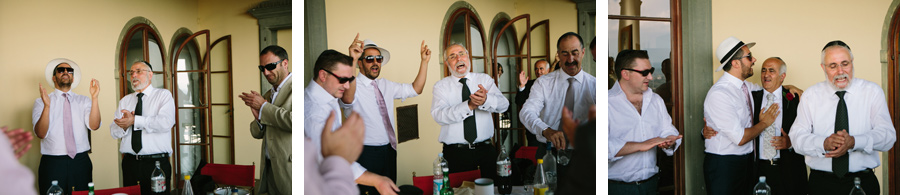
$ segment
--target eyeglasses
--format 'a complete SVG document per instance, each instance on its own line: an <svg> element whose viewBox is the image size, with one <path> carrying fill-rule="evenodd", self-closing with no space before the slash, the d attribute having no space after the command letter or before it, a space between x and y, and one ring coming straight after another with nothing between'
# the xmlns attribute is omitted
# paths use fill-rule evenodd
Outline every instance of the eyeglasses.
<svg viewBox="0 0 900 195"><path fill-rule="evenodd" d="M745 58L749 58L751 61L753 58L752 53L749 53L749 54L740 58L739 59L739 60Z"/></svg>
<svg viewBox="0 0 900 195"><path fill-rule="evenodd" d="M338 79L339 83L342 84L352 81L355 79L355 76L347 77L341 77L333 73L332 72L325 69L321 69Z"/></svg>
<svg viewBox="0 0 900 195"><path fill-rule="evenodd" d="M141 74L147 72L152 72L151 70L147 70L139 69L137 70L131 70L127 71L127 74L131 75L132 74Z"/></svg>
<svg viewBox="0 0 900 195"><path fill-rule="evenodd" d="M363 60L367 63L375 63L373 62L381 63L383 62L383 58L385 58L381 55L374 56L372 55L368 55L370 56L360 57L359 60Z"/></svg>
<svg viewBox="0 0 900 195"><path fill-rule="evenodd" d="M459 51L461 52L455 53L450 54L448 58L451 60L455 60L459 57L465 56L468 54L464 51Z"/></svg>
<svg viewBox="0 0 900 195"><path fill-rule="evenodd" d="M74 74L74 69L70 67L59 67L57 68L56 69L56 73L65 73Z"/></svg>
<svg viewBox="0 0 900 195"><path fill-rule="evenodd" d="M264 72L264 70L267 70L272 71L276 68L277 68L278 63L282 62L280 61L276 61L278 62L274 62L267 64L263 65L259 65L258 67L260 71L260 72Z"/></svg>
<svg viewBox="0 0 900 195"><path fill-rule="evenodd" d="M640 71L628 68L623 69L626 70L627 70L636 72L642 75L642 76L646 76L653 72L654 72L655 68L651 67L652 68Z"/></svg>

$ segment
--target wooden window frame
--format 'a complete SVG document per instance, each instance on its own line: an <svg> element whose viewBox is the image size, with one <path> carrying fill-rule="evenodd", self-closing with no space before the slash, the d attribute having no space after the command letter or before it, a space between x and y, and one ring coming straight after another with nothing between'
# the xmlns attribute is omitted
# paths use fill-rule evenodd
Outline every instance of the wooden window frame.
<svg viewBox="0 0 900 195"><path fill-rule="evenodd" d="M900 66L900 59L897 58L900 57L900 6L895 8L889 27L887 46L888 51L887 56L887 82L888 87L886 96L890 115L895 129L900 129L900 114L896 113L900 110L900 100L896 93L900 93ZM897 168L900 167L900 150L896 150L900 146L900 142L895 142L893 147L888 152L888 161L887 165L889 170L888 177L888 194L898 194L898 190L897 186L900 186L900 182L896 178L900 172ZM899 134L897 138L900 138Z"/></svg>
<svg viewBox="0 0 900 195"><path fill-rule="evenodd" d="M465 22L463 23L464 27L465 41L464 45L469 53L469 58L473 67L475 59L482 59L483 61L484 71L489 69L491 62L486 57L488 43L485 38L483 24L480 19L473 10L463 7L455 10L449 17L445 28L443 40L442 50L454 43L451 41L452 33L455 21L459 16L464 15ZM472 53L470 25L473 24L478 30L481 37L483 55L481 56L476 56ZM441 56L442 66L444 71L443 78L451 75L447 66L443 65L443 56ZM469 72L474 72L475 68L471 67Z"/></svg>

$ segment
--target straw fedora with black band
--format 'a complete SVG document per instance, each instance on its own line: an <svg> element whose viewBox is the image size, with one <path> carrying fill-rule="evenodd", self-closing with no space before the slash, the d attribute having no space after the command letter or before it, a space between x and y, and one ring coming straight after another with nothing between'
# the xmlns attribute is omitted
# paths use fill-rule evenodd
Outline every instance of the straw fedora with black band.
<svg viewBox="0 0 900 195"><path fill-rule="evenodd" d="M716 56L720 63L720 66L716 70L716 72L723 70L724 65L729 62L733 55L745 45L749 48L752 48L755 44L755 42L751 42L746 44L735 37L731 36L724 40L720 43L716 50Z"/></svg>
<svg viewBox="0 0 900 195"><path fill-rule="evenodd" d="M384 48L380 47L371 40L369 39L365 39L364 42L363 51L366 51L364 50L370 48L374 48L378 49L383 57L383 61L381 64L381 66L383 66L387 64L389 62L390 58L390 53ZM366 56L361 56L361 58L364 57ZM360 59L355 59L358 60Z"/></svg>
<svg viewBox="0 0 900 195"><path fill-rule="evenodd" d="M45 78L50 85L55 87L55 82L54 84L53 77L56 72L56 67L60 64L64 63L70 65L74 69L74 73L72 77L72 84L70 89L75 89L80 82L81 76L81 71L78 65L74 61L64 58L59 58L51 60L47 65L45 72Z"/></svg>

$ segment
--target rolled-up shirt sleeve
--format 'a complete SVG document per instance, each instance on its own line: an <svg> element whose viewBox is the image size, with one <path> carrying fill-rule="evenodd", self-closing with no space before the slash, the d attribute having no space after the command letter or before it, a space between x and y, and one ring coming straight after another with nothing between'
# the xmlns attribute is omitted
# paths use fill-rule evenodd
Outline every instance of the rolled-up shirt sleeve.
<svg viewBox="0 0 900 195"><path fill-rule="evenodd" d="M732 141L735 145L739 145L740 141L742 140L745 128L738 119L743 118L734 111L737 109L746 109L744 108L737 108L731 98L723 91L716 91L709 94L704 103L704 114L707 120L708 125L723 135L730 141Z"/></svg>

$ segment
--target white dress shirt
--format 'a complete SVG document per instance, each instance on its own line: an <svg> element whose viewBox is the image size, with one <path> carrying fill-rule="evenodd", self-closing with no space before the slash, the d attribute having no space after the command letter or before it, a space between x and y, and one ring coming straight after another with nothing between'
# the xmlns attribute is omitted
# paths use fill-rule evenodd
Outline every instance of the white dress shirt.
<svg viewBox="0 0 900 195"><path fill-rule="evenodd" d="M559 130L559 126L567 88L569 87L568 78L572 77L560 69L547 74L538 78L533 84L528 98L519 113L521 121L530 132L534 134L537 140L542 143L546 143L546 139L541 132L548 128ZM579 121L586 122L589 120L589 107L596 104L596 78L583 71L581 71L574 76L575 80L572 84L574 91L574 105L573 118Z"/></svg>
<svg viewBox="0 0 900 195"><path fill-rule="evenodd" d="M661 137L676 136L680 133L672 124L672 120L661 97L649 89L643 92L642 101L642 110L639 114L628 98L617 81L614 86L609 90L608 103L609 140L608 145L608 179L627 182L646 180L660 171L656 165L656 147L647 151L634 153L616 158L617 153L624 147L627 142L642 142L652 138ZM678 139L675 147L668 149L662 149L668 156L672 156L682 140Z"/></svg>
<svg viewBox="0 0 900 195"><path fill-rule="evenodd" d="M759 86L747 81L743 81L725 72L722 77L710 88L704 102L704 115L708 126L720 133L705 141L705 152L720 155L743 155L753 152L753 145L751 141L741 146L738 145L742 139L746 129L752 126L751 108L747 106L747 101L750 101L750 105L753 105L753 99L748 96L751 91L762 89ZM742 89L742 84L746 84L749 92L745 94Z"/></svg>
<svg viewBox="0 0 900 195"><path fill-rule="evenodd" d="M142 115L134 115L134 124L130 127L123 129L113 122L110 126L110 130L111 136L115 139L121 139L119 153L135 154L132 148L132 132L141 133L142 149L135 155L148 155L162 153L172 153L172 138L171 131L175 123L175 115L176 109L173 97L170 91L163 89L159 89L150 85L143 91L142 104ZM119 111L124 110L133 112L137 104L137 91L125 96L119 101L119 105L114 114L116 119L121 119L124 114Z"/></svg>
<svg viewBox="0 0 900 195"><path fill-rule="evenodd" d="M782 95L782 87L778 87L773 93L771 93L764 89L763 91L760 110L753 114L758 114L764 112L768 108L764 105L768 104L768 100L767 96L770 94L774 95L773 105L777 104L779 105L778 109L779 113L775 120L772 124L775 128L775 136L781 136L782 125L784 112L783 102ZM760 145L756 146L759 152L759 159L766 160L770 160L769 157L764 154L764 145L770 145L773 143L765 142L762 138L764 132L759 135L760 137ZM775 150L775 154L774 159L780 159L780 150Z"/></svg>
<svg viewBox="0 0 900 195"><path fill-rule="evenodd" d="M50 99L50 105L48 127L46 137L41 140L41 154L46 155L67 155L64 126L64 106L66 99L62 94L68 94L71 112L72 127L76 149L76 153L85 152L91 148L88 139L88 132L92 102L89 97L77 94L71 91L67 92L63 92L58 89L47 95ZM32 112L32 123L34 127L42 114L44 105L41 98L36 98Z"/></svg>
<svg viewBox="0 0 900 195"><path fill-rule="evenodd" d="M290 80L292 76L292 73L289 73L285 79L277 86L274 86L274 88L272 88L273 92L271 97L269 97L273 102L275 99L281 91L281 88L284 86L285 82L286 82ZM270 104L267 102L265 102L260 106L259 111L261 112L266 104ZM258 114L259 117L256 119L261 120L262 114ZM259 128L262 129L262 128L263 127Z"/></svg>
<svg viewBox="0 0 900 195"><path fill-rule="evenodd" d="M381 146L390 144L390 140L386 132L384 121L376 98L375 89L372 85L372 80L360 73L356 78L356 89L355 96L352 108L354 112L358 112L364 120L366 130L365 135L364 145L369 146ZM394 99L401 99L402 102L407 98L419 96L411 84L393 82L383 78L376 78L376 83L381 92L385 102L387 112L393 129L396 130L394 107ZM343 107L348 104L342 104ZM351 112L345 112L346 115Z"/></svg>
<svg viewBox="0 0 900 195"><path fill-rule="evenodd" d="M477 131L476 143L490 139L494 134L494 125L492 117L490 113L501 113L506 111L509 105L509 101L503 96L491 77L487 74L470 72L465 76L468 89L473 94L480 89L477 85L481 84L488 91L485 103L474 110L470 110L468 106L468 101L462 101L462 89L463 85L459 82L460 78L453 76L446 77L436 82L434 86L433 95L433 102L431 112L434 119L441 127L441 131L439 137L439 141L445 144L463 144L468 143L465 138L464 131L464 119L474 114Z"/></svg>
<svg viewBox="0 0 900 195"><path fill-rule="evenodd" d="M331 131L338 129L342 124L340 108L338 104L339 100L328 92L317 83L315 81L311 81L305 90L304 97L304 129L306 136L311 139L316 147L318 162L321 163L324 159L321 153L321 135L325 122L333 110L336 115L335 116ZM351 165L354 180L360 177L366 170L366 169L356 162Z"/></svg>
<svg viewBox="0 0 900 195"><path fill-rule="evenodd" d="M844 155L849 155L849 172L857 172L869 168L874 168L880 165L879 152L884 152L890 150L896 140L896 132L893 126L882 88L875 83L861 79L854 78L846 89L844 97L848 113L849 134L855 138L855 145ZM837 105L839 99L831 85L827 81L818 83L806 90L798 106L797 117L789 134L795 151L799 154L804 155L806 164L812 169L828 172L832 172L832 159L824 156L826 152L823 145L826 138L834 133L834 129Z"/></svg>

